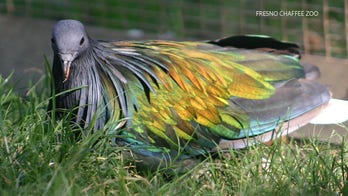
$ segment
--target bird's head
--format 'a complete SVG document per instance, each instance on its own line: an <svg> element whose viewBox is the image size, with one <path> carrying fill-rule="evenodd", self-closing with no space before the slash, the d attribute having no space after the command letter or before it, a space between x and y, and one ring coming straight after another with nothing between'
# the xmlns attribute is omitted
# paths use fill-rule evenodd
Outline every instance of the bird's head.
<svg viewBox="0 0 348 196"><path fill-rule="evenodd" d="M53 29L51 41L53 50L56 57L60 59L62 67L62 70L64 74L64 78L63 83L68 79L70 71L70 67L73 61L82 53L88 48L90 44L88 36L84 27L82 23L76 20L59 20Z"/></svg>

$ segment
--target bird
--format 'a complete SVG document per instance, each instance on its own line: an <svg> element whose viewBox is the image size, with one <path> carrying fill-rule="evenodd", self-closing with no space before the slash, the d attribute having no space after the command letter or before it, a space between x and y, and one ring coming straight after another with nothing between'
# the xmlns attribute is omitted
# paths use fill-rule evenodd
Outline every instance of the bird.
<svg viewBox="0 0 348 196"><path fill-rule="evenodd" d="M218 151L244 148L268 141L290 133L307 124L327 107L333 99L328 87L313 80L320 74L316 66L301 62L301 54L299 46L293 43L280 41L267 36L255 35L238 35L210 41L181 41L159 40L131 41L102 41L91 38L80 21L69 19L57 21L52 31L51 45L54 53L52 71L53 78L51 95L56 97L49 102L49 110L55 109L60 119L66 110L73 114L72 124L77 124L86 129L90 126L93 133L107 129L116 135L112 140L115 145L127 147L138 164L146 168L156 168L174 162L184 162L200 156L205 156Z"/></svg>

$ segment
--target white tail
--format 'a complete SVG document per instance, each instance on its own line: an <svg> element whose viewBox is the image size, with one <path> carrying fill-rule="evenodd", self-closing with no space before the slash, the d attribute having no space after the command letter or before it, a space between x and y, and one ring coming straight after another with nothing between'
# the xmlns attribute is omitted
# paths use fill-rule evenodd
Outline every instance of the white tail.
<svg viewBox="0 0 348 196"><path fill-rule="evenodd" d="M326 107L314 118L309 122L312 124L336 124L344 122L348 120L348 101L344 100L335 99L331 99Z"/></svg>

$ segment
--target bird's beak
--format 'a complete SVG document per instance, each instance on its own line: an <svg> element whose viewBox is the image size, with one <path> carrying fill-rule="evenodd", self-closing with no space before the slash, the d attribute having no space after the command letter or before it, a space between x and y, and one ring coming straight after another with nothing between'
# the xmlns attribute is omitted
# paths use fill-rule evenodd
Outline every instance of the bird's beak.
<svg viewBox="0 0 348 196"><path fill-rule="evenodd" d="M72 61L63 61L63 66L64 78L63 83L66 82L69 76L70 70L70 68Z"/></svg>
<svg viewBox="0 0 348 196"><path fill-rule="evenodd" d="M60 56L61 60L62 68L64 74L64 78L63 83L67 81L70 73L70 70L71 64L75 57L75 56L74 52L73 54L69 53L61 53Z"/></svg>

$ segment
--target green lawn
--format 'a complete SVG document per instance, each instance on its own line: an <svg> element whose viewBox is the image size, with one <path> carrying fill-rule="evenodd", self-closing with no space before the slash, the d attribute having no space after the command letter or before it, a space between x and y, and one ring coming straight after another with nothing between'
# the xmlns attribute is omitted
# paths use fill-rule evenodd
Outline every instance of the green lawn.
<svg viewBox="0 0 348 196"><path fill-rule="evenodd" d="M145 195L272 195L325 195L348 194L347 180L348 174L347 154L348 144L338 146L320 143L315 139L300 142L290 140L289 144L277 140L273 146L260 145L249 149L234 151L222 155L217 159L208 158L191 170L184 174L167 176L164 172L138 172L128 161L123 159L121 147L114 147L110 145L108 135L102 132L97 134L84 136L80 142L76 142L72 137L72 130L67 124L67 120L55 121L47 118L46 109L49 97L49 78L45 77L37 84L33 84L25 97L16 95L7 79L0 78L0 195Z"/></svg>

